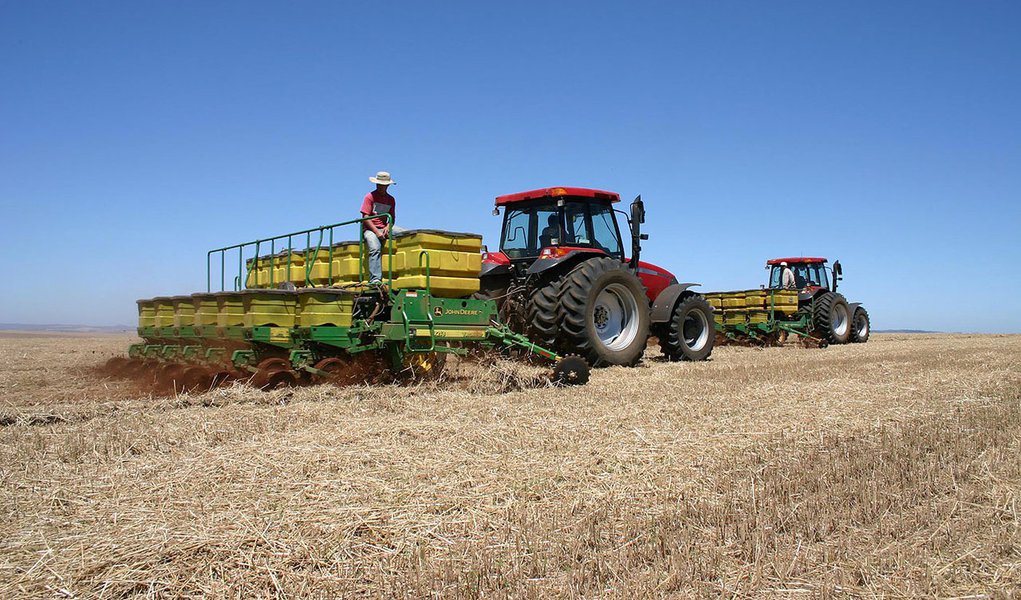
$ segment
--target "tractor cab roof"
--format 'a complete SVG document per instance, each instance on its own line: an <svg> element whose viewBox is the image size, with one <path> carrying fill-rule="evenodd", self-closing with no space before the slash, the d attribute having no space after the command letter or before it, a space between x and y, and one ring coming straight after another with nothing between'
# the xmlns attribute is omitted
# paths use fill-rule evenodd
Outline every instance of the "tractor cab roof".
<svg viewBox="0 0 1021 600"><path fill-rule="evenodd" d="M571 197L577 199L590 199L594 201L608 201L615 203L621 201L618 193L594 189L575 187L551 187L498 196L495 202L498 207L526 201L560 197Z"/></svg>
<svg viewBox="0 0 1021 600"><path fill-rule="evenodd" d="M771 259L766 262L768 266L780 264L781 262L794 263L826 263L828 259L819 257L788 257L786 258L779 258Z"/></svg>

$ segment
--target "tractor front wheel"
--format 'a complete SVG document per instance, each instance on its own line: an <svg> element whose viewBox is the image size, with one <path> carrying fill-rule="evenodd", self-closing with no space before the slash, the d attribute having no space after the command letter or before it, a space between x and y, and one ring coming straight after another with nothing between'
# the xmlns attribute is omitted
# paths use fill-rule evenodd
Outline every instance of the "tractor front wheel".
<svg viewBox="0 0 1021 600"><path fill-rule="evenodd" d="M855 309L850 338L851 343L866 343L870 335L870 320L867 312L862 306Z"/></svg>
<svg viewBox="0 0 1021 600"><path fill-rule="evenodd" d="M691 294L678 303L671 316L671 320L661 329L659 339L661 351L670 360L700 361L708 359L712 351L715 340L715 332L712 308L704 298L697 294Z"/></svg>
<svg viewBox="0 0 1021 600"><path fill-rule="evenodd" d="M579 354L593 366L624 365L630 366L638 363L643 355L649 335L650 312L644 289L639 279L619 261L607 256L584 261L573 269L559 284L559 317L560 326L557 330L557 345L563 352Z"/></svg>

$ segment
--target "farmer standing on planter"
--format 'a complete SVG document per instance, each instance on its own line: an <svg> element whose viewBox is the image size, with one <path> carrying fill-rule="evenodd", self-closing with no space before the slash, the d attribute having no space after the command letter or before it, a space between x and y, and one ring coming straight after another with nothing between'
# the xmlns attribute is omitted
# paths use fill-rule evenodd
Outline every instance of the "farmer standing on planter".
<svg viewBox="0 0 1021 600"><path fill-rule="evenodd" d="M363 221L363 236L369 255L370 284L380 284L382 279L381 254L383 244L393 233L398 233L403 230L392 225L395 219L395 199L388 192L388 186L396 184L387 171L379 171L376 176L368 178L371 182L376 184L376 189L365 196L360 211L363 217L367 217L379 215L379 217ZM381 216L389 214L389 220Z"/></svg>

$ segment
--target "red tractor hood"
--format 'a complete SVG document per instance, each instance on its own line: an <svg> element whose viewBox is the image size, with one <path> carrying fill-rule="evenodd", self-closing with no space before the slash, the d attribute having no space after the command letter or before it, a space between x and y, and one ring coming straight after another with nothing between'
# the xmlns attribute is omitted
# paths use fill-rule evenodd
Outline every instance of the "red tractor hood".
<svg viewBox="0 0 1021 600"><path fill-rule="evenodd" d="M650 263L639 260L638 267L638 276L644 286L645 286L647 295L650 301L655 301L661 292L669 286L678 282L675 276L665 269ZM630 258L626 261L630 264Z"/></svg>

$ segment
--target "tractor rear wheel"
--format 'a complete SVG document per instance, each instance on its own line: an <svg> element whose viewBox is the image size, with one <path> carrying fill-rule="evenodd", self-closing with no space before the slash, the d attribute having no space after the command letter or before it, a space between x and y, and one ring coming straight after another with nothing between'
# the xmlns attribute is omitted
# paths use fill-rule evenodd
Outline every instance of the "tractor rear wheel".
<svg viewBox="0 0 1021 600"><path fill-rule="evenodd" d="M848 305L843 295L833 292L825 292L815 299L813 310L813 318L815 331L825 340L832 344L843 344L848 342L851 330L851 317Z"/></svg>
<svg viewBox="0 0 1021 600"><path fill-rule="evenodd" d="M870 320L867 311L862 307L857 307L854 312L854 316L851 327L850 340L853 343L866 343L870 335Z"/></svg>
<svg viewBox="0 0 1021 600"><path fill-rule="evenodd" d="M639 279L618 260L606 256L587 260L579 264L559 282L559 322L556 331L556 347L565 353L578 353L593 366L622 365L636 365L642 357L649 337L650 313L644 289Z"/></svg>
<svg viewBox="0 0 1021 600"><path fill-rule="evenodd" d="M561 279L556 279L535 290L531 293L526 306L526 323L524 332L533 342L551 349L556 342L559 326L559 299Z"/></svg>
<svg viewBox="0 0 1021 600"><path fill-rule="evenodd" d="M659 330L659 340L661 351L671 361L700 361L708 359L715 343L715 332L712 308L700 294L690 294L677 304L669 322Z"/></svg>

